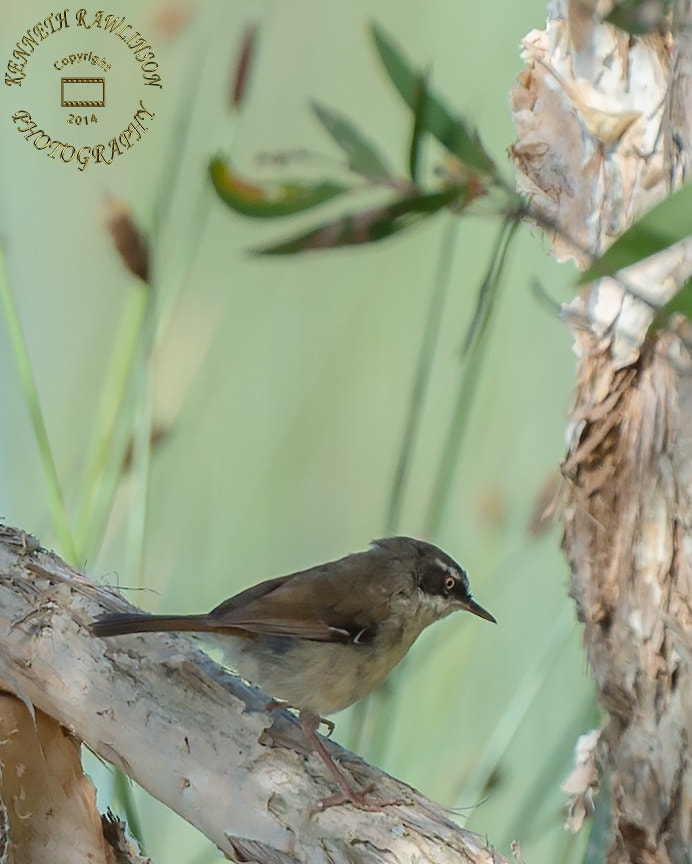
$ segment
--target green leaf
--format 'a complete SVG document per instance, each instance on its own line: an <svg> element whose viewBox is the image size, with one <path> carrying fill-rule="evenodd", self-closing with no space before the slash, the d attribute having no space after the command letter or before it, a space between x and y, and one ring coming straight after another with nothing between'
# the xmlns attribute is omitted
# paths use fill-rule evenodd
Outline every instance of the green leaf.
<svg viewBox="0 0 692 864"><path fill-rule="evenodd" d="M324 224L281 243L255 250L255 254L270 255L284 255L319 249L326 249L377 242L414 225L463 197L465 189L455 187L444 191L420 196L407 196L386 205L346 216Z"/></svg>
<svg viewBox="0 0 692 864"><path fill-rule="evenodd" d="M235 211L249 217L260 218L271 218L289 215L311 209L345 192L350 191L349 187L342 184L327 182L316 184L269 184L260 186L240 176L226 163L219 159L213 159L209 166L209 173L215 189L222 201Z"/></svg>
<svg viewBox="0 0 692 864"><path fill-rule="evenodd" d="M673 314L678 313L683 315L692 321L692 278L690 278L676 294L665 304L658 310L649 328L649 333L654 333L666 324Z"/></svg>
<svg viewBox="0 0 692 864"><path fill-rule="evenodd" d="M455 117L437 97L426 91L424 95L424 103L420 111L422 127L436 138L443 146L466 166L487 175L497 174L495 164L481 144L476 130L472 129L459 117ZM420 85L421 73L414 71L394 44L377 24L372 24L372 32L378 53L393 84L408 106L414 111L420 94Z"/></svg>
<svg viewBox="0 0 692 864"><path fill-rule="evenodd" d="M620 270L645 259L692 235L692 184L687 184L677 190L634 222L580 277L578 284L582 285L604 276L610 276Z"/></svg>
<svg viewBox="0 0 692 864"><path fill-rule="evenodd" d="M411 134L411 139L409 151L409 172L411 180L415 183L418 183L422 138L424 132L423 115L427 99L427 76L423 75L418 77L412 110L413 114L413 122Z"/></svg>
<svg viewBox="0 0 692 864"><path fill-rule="evenodd" d="M376 149L354 125L343 115L313 100L311 107L319 120L327 131L348 156L350 167L356 172L373 181L388 181L391 177L391 173Z"/></svg>

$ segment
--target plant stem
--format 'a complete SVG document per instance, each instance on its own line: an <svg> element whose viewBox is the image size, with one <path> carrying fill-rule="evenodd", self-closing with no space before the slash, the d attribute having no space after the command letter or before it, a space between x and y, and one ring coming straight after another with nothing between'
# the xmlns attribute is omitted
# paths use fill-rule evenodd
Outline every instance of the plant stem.
<svg viewBox="0 0 692 864"><path fill-rule="evenodd" d="M3 251L0 247L0 299L2 303L15 361L26 403L30 416L40 456L46 483L53 528L62 555L72 566L79 566L76 550L69 524L59 479L49 439L31 366L27 347L7 273Z"/></svg>

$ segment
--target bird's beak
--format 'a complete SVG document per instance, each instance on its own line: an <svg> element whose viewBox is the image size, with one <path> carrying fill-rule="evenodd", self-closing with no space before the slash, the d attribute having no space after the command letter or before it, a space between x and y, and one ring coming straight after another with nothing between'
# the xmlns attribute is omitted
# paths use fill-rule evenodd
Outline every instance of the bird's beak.
<svg viewBox="0 0 692 864"><path fill-rule="evenodd" d="M497 623L495 618L487 611L471 598L464 604L464 609L478 616L493 623Z"/></svg>

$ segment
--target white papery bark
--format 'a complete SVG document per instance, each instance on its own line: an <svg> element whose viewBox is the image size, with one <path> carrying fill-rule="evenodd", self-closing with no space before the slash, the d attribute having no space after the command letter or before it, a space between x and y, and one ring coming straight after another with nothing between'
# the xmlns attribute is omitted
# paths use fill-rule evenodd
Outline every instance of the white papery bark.
<svg viewBox="0 0 692 864"><path fill-rule="evenodd" d="M596 746L570 780L572 792L581 777L581 813L586 812L596 773L587 763L600 766L604 787L601 793L610 810L609 863L686 864L692 844L692 606L692 367L690 322L679 318L671 331L646 335L656 307L663 305L692 272L692 240L590 286L565 309L565 320L574 330L578 360L575 403L568 425L568 451L562 467L564 479L563 545L572 570L571 593L585 627L585 643L601 706L608 712ZM634 39L597 19L604 5L577 0L552 4L546 30L529 33L523 44L527 67L511 97L519 139L512 149L520 189L527 194L540 219L556 226L551 238L558 259L572 258L583 268L644 212L692 173L690 114L692 110L692 20L689 0L677 3L673 30Z"/></svg>
<svg viewBox="0 0 692 864"><path fill-rule="evenodd" d="M102 613L131 608L111 590L97 586L11 528L0 529L0 675L4 690L15 694L12 705L29 719L39 709L202 831L233 860L288 864L292 862L343 864L385 862L414 864L505 861L482 838L453 824L438 807L413 790L370 767L336 745L330 745L361 784L377 783L374 794L408 801L375 814L342 805L311 816L311 807L334 790L320 760L308 749L297 722L284 712L265 712L266 697L231 676L196 649L188 637L148 633L105 641L91 636L87 624ZM39 860L59 864L114 860L93 827L98 820L78 809L57 819L39 858L15 847L15 864ZM27 815L14 806L20 793L4 782L27 755L16 754L9 766L7 748L0 742L3 767L0 795L9 811L11 844L16 834L12 820L46 817L37 806ZM92 823L90 852L82 854L73 842L66 851L64 837L85 830L87 820ZM81 790L79 799L94 801L86 780L72 763L65 781Z"/></svg>

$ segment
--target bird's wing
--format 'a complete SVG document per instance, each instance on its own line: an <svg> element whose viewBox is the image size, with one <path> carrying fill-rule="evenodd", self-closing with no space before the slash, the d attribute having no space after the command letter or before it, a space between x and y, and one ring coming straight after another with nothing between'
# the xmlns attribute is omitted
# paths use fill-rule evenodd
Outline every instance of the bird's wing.
<svg viewBox="0 0 692 864"><path fill-rule="evenodd" d="M314 641L366 644L377 634L377 618L361 611L368 606L359 598L346 597L346 603L333 604L331 598L334 574L317 567L310 570L270 580L251 587L218 606L205 619L218 630L237 629L256 634L288 636Z"/></svg>

